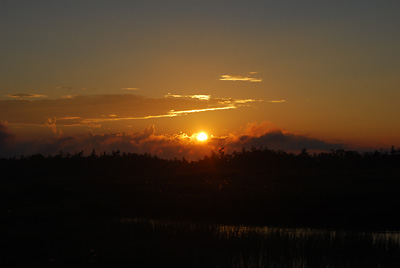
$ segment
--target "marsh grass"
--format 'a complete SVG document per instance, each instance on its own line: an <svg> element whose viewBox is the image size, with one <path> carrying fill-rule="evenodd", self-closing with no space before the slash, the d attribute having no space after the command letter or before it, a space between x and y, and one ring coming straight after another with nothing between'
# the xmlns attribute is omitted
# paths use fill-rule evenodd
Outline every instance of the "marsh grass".
<svg viewBox="0 0 400 268"><path fill-rule="evenodd" d="M193 266L206 267L397 267L400 263L400 234L396 232L366 232L360 231L293 228L295 229L269 227L201 224L128 218L120 221L124 227L141 230L146 230L151 233L161 233L168 236L168 241L174 241L175 246L181 245L186 248L186 255L181 259ZM177 253L183 251L178 249ZM174 255L172 251L168 253Z"/></svg>
<svg viewBox="0 0 400 268"><path fill-rule="evenodd" d="M400 244L399 233L391 232L384 232L338 231L318 229L293 229L246 226L200 224L184 222L164 221L124 218L105 229L105 240L97 241L99 247L94 250L99 255L95 261L102 264L124 262L146 267L159 267L163 266L180 267L397 267L400 263Z"/></svg>
<svg viewBox="0 0 400 268"><path fill-rule="evenodd" d="M85 157L81 155L34 156L0 160L3 175L0 181L0 267L400 267L398 233L383 230L400 230L400 204L399 155L395 152L388 154L378 152L367 154L339 151L311 156L303 153L297 156L279 151L253 150L229 155L215 155L190 163L184 160L163 160L148 155L118 154ZM256 226L280 226L281 228L261 228ZM137 220L141 218L158 220Z"/></svg>
<svg viewBox="0 0 400 268"><path fill-rule="evenodd" d="M6 247L2 250L1 267L180 267L381 267L400 267L400 232L371 232L351 230L339 230L300 228L284 228L200 223L129 218L115 220L76 218L72 220L57 221L50 219L43 219L38 222L21 222L9 229L8 236L3 237L2 242Z"/></svg>

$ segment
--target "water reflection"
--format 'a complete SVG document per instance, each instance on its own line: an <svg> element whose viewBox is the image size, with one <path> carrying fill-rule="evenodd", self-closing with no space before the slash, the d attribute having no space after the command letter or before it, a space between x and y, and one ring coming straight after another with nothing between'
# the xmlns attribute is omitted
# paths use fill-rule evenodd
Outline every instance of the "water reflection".
<svg viewBox="0 0 400 268"><path fill-rule="evenodd" d="M285 237L289 239L306 239L310 237L316 237L320 238L324 237L332 240L340 238L340 239L353 238L357 236L370 239L372 244L372 245L381 244L389 245L390 244L400 247L400 232L389 231L379 232L346 231L344 230L339 231L323 229L299 228L281 228L253 226L220 225L214 226L214 228L216 235L222 236L228 239L232 237L237 237L239 238L251 235L257 235L261 237L267 238L272 234L278 233L281 237Z"/></svg>
<svg viewBox="0 0 400 268"><path fill-rule="evenodd" d="M122 218L119 222L127 224L148 225L154 230L157 228L166 228L171 230L178 228L195 231L200 229L204 231L212 232L215 236L227 239L234 238L243 238L256 235L260 237L267 238L273 234L278 235L283 238L292 239L306 239L311 237L326 238L333 240L338 239L354 238L355 237L366 238L371 240L372 245L381 244L392 245L400 247L400 232L392 231L374 232L338 230L305 228L282 228L262 226L223 225L215 224L202 224L190 222L167 221L151 219L135 218Z"/></svg>
<svg viewBox="0 0 400 268"><path fill-rule="evenodd" d="M177 246L177 252L184 249L190 265L201 267L400 267L400 232L375 232L298 228L286 228L228 225L219 225L129 218L120 219L121 224L153 233L152 239L167 238L173 244L177 245L182 244L182 248ZM195 260L193 264L189 260Z"/></svg>

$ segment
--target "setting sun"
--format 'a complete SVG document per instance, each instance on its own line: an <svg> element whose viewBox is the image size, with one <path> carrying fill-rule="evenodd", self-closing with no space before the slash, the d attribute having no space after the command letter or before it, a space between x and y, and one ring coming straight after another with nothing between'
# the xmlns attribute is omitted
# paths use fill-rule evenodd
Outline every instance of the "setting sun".
<svg viewBox="0 0 400 268"><path fill-rule="evenodd" d="M204 141L208 139L208 135L204 132L200 132L197 136L197 140L202 141Z"/></svg>

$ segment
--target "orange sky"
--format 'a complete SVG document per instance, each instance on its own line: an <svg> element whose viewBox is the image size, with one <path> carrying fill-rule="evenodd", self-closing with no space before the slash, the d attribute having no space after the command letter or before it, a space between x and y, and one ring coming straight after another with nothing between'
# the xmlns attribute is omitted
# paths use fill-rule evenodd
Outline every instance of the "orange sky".
<svg viewBox="0 0 400 268"><path fill-rule="evenodd" d="M365 1L362 7L357 1L335 1L271 3L231 1L227 4L208 1L197 3L175 1L134 4L123 1L99 1L95 4L85 1L71 1L62 5L48 0L34 4L28 1L18 4L6 2L0 10L0 22L2 34L0 76L0 147L2 156L33 153L56 153L60 150L80 151L91 146L112 150L119 146L127 150L141 152L149 150L169 157L175 155L200 155L223 147L236 149L245 146L261 145L290 150L297 150L303 147L318 150L340 147L362 149L388 148L392 145L400 146L399 98L400 56L399 18L400 4L392 1ZM214 137L205 142L199 143L189 137L203 130ZM248 133L255 125L258 129L258 133Z"/></svg>

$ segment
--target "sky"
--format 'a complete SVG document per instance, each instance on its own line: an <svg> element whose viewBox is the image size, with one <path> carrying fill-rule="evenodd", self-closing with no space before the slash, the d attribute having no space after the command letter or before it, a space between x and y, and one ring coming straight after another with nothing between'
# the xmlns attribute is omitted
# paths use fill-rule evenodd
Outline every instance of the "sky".
<svg viewBox="0 0 400 268"><path fill-rule="evenodd" d="M152 153L166 158L179 157L194 159L221 149L230 152L256 146L288 150L329 150L333 148L360 149L400 147L400 87L400 2L391 0L301 1L130 1L120 0L106 1L2 0L0 6L0 157L34 153L53 154L65 152L122 150L127 152ZM207 132L209 139L201 142L195 138L201 132Z"/></svg>

